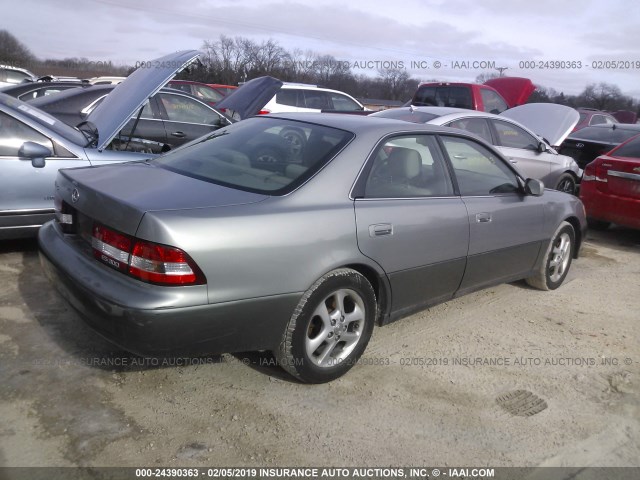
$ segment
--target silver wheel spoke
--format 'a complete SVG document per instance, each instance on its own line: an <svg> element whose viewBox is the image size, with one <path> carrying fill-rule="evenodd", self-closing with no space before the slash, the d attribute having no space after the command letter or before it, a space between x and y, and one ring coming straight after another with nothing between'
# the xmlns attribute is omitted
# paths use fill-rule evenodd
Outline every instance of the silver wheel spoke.
<svg viewBox="0 0 640 480"><path fill-rule="evenodd" d="M325 329L313 339L308 339L306 343L307 343L306 348L308 356L313 358L313 354L324 341L332 341L327 337L331 330Z"/></svg>
<svg viewBox="0 0 640 480"><path fill-rule="evenodd" d="M336 342L331 342L326 345L326 346L322 352L316 359L318 365L323 366L327 366L327 360L333 357L329 357L335 348L337 344Z"/></svg>
<svg viewBox="0 0 640 480"><path fill-rule="evenodd" d="M366 319L366 313L363 300L355 291L348 289L339 289L327 296L316 307L311 317L305 342L305 349L309 360L319 367L333 368L349 357L359 343Z"/></svg>
<svg viewBox="0 0 640 480"><path fill-rule="evenodd" d="M349 313L345 315L345 321L348 325L349 324L353 322L359 322L364 320L364 312L360 305L356 304L355 307L354 311Z"/></svg>
<svg viewBox="0 0 640 480"><path fill-rule="evenodd" d="M345 342L345 344L344 349L350 352L351 347L355 346L355 345L359 340L361 335L357 332L346 332L341 336L341 340Z"/></svg>
<svg viewBox="0 0 640 480"><path fill-rule="evenodd" d="M557 239L552 250L552 257L549 261L549 276L552 282L557 282L564 275L570 261L571 249L571 240L568 234L562 233Z"/></svg>

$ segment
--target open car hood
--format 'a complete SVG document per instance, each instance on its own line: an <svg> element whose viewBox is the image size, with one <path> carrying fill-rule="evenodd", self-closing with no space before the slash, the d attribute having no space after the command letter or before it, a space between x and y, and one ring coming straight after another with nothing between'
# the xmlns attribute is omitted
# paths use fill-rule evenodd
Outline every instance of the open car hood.
<svg viewBox="0 0 640 480"><path fill-rule="evenodd" d="M563 105L547 103L533 103L512 108L501 113L501 116L517 121L545 139L552 146L559 146L572 131L574 127L579 121L579 113L574 109Z"/></svg>
<svg viewBox="0 0 640 480"><path fill-rule="evenodd" d="M173 53L145 63L114 88L107 96L87 117L86 121L91 124L97 129L98 137L97 146L98 150L103 150L138 110L172 78L180 71L197 59L201 52L194 50Z"/></svg>
<svg viewBox="0 0 640 480"><path fill-rule="evenodd" d="M249 81L216 103L215 107L236 121L241 120L257 115L261 109L265 106L282 86L283 82L275 78L268 76L262 76Z"/></svg>
<svg viewBox="0 0 640 480"><path fill-rule="evenodd" d="M487 80L484 84L496 90L504 99L510 108L522 105L526 102L536 88L530 79L518 77L501 77Z"/></svg>

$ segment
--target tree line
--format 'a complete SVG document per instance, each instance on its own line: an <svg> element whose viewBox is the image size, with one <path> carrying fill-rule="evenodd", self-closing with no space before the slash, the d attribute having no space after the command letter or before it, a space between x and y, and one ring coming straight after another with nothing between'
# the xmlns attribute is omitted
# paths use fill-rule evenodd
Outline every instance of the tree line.
<svg viewBox="0 0 640 480"><path fill-rule="evenodd" d="M349 62L309 50L294 49L289 51L272 39L259 42L240 36L231 37L222 34L217 40L205 40L201 48L204 54L196 66L179 74L178 78L203 82L235 85L261 75L269 75L285 81L314 84L343 91L357 97L400 101L405 102L411 98L420 81L410 76L405 68L378 68L375 77L354 72ZM119 65L109 61L105 62L73 57L60 60L49 59L39 60L30 50L8 31L0 29L0 64L21 65L39 75L76 76L82 78L107 75L125 76L135 69L131 66ZM624 94L618 86L604 82L587 85L579 95L567 95L552 88L538 85L528 102L546 102L557 103L573 107L586 107L609 111L628 110L640 113L640 101ZM488 79L499 75L495 74L480 74L476 79L476 83L483 83ZM445 81L448 79L433 79L432 81Z"/></svg>

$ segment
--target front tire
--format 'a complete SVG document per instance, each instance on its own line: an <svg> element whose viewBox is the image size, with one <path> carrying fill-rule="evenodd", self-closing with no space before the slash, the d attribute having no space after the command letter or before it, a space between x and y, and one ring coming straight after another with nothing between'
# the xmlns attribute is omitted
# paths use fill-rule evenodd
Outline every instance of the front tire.
<svg viewBox="0 0 640 480"><path fill-rule="evenodd" d="M562 284L565 279L570 267L575 247L575 233L571 224L565 221L560 224L547 248L543 263L534 275L525 280L531 286L543 290L555 290Z"/></svg>
<svg viewBox="0 0 640 480"><path fill-rule="evenodd" d="M278 350L274 353L281 367L296 378L307 383L324 383L335 379L345 374L357 361L364 351L370 339L377 314L377 309L375 293L371 285L364 276L351 269L341 268L328 273L315 282L304 294L294 312L285 330Z"/></svg>
<svg viewBox="0 0 640 480"><path fill-rule="evenodd" d="M559 178L555 188L556 190L560 191L574 195L576 194L577 183L575 178L572 174L568 173L563 173Z"/></svg>

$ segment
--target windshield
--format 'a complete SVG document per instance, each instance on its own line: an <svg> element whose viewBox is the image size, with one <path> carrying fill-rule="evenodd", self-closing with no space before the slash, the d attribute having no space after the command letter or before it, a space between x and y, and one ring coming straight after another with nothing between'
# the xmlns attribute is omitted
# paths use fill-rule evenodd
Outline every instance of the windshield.
<svg viewBox="0 0 640 480"><path fill-rule="evenodd" d="M406 121L416 123L426 123L435 118L439 117L439 115L423 112L416 110L413 111L407 108L398 108L394 109L389 109L382 111L380 111L370 115L372 117L378 117L387 118Z"/></svg>
<svg viewBox="0 0 640 480"><path fill-rule="evenodd" d="M156 165L186 176L221 185L253 192L280 195L288 193L304 182L333 158L353 137L353 133L320 125L268 117L259 117L246 120L219 130L152 161Z"/></svg>
<svg viewBox="0 0 640 480"><path fill-rule="evenodd" d="M29 118L32 121L58 135L66 140L79 146L86 145L86 137L79 131L41 110L10 96L6 95L0 94L0 103L5 105Z"/></svg>

